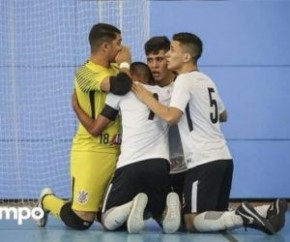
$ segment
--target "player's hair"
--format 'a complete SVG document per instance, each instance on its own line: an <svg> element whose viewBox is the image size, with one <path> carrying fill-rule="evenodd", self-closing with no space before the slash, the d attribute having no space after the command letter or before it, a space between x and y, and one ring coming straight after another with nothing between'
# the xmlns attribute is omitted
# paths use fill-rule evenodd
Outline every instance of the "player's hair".
<svg viewBox="0 0 290 242"><path fill-rule="evenodd" d="M203 44L201 40L197 35L190 33L185 32L181 32L173 35L173 41L178 41L185 50L189 52L189 53L192 57L194 63L198 62L197 61L200 57L202 53L203 49Z"/></svg>
<svg viewBox="0 0 290 242"><path fill-rule="evenodd" d="M152 74L148 66L143 62L132 62L130 66L130 72L137 76L141 79L143 83L151 85L155 84L154 81Z"/></svg>
<svg viewBox="0 0 290 242"><path fill-rule="evenodd" d="M164 50L166 53L170 48L170 40L165 36L156 36L151 38L145 43L144 48L146 56L147 55L152 54L150 53L157 54L160 50Z"/></svg>
<svg viewBox="0 0 290 242"><path fill-rule="evenodd" d="M112 40L116 39L117 35L117 34L121 34L121 31L116 27L112 25L104 23L97 23L99 24L95 24L91 29L89 35L89 41L92 53L96 51L104 42L111 42Z"/></svg>

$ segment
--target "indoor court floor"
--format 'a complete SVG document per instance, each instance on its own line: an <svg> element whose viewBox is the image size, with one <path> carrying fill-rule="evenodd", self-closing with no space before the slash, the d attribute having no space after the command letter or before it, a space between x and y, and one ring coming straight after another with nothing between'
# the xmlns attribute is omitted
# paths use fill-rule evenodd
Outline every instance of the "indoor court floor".
<svg viewBox="0 0 290 242"><path fill-rule="evenodd" d="M139 234L129 234L126 232L104 232L100 226L96 224L87 231L77 231L71 230L65 227L62 222L50 216L47 226L44 228L38 228L31 219L23 222L23 225L19 226L15 220L0 220L0 242L81 242L229 242L258 242L262 241L277 242L283 242L290 241L290 212L288 209L286 220L286 225L280 232L275 235L267 235L261 232L248 228L246 232L243 228L238 229L225 233L199 234L193 234L181 232L176 234L163 234L157 224L152 220L146 221L144 230Z"/></svg>

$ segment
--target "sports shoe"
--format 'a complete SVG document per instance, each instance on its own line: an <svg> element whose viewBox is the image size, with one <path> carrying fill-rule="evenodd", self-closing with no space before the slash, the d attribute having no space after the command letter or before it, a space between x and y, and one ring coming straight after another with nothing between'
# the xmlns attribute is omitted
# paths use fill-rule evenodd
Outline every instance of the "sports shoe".
<svg viewBox="0 0 290 242"><path fill-rule="evenodd" d="M37 203L36 206L37 207L42 209L44 213L44 215L41 219L37 220L36 221L37 226L40 227L45 227L47 223L49 211L45 210L43 207L42 200L43 202L44 197L48 195L52 195L54 194L51 188L43 188L41 192Z"/></svg>
<svg viewBox="0 0 290 242"><path fill-rule="evenodd" d="M288 208L288 204L286 200L284 199L278 199L272 203L269 208L267 214L266 218L267 218L273 227L275 232L277 232L281 230L284 227L285 223L285 213L287 212Z"/></svg>
<svg viewBox="0 0 290 242"><path fill-rule="evenodd" d="M269 221L261 216L259 214L254 208L254 207L247 202L243 202L236 210L236 214L241 216L243 220L245 228L249 227L252 228L259 230L268 234L274 234L275 232L274 228L273 227Z"/></svg>
<svg viewBox="0 0 290 242"><path fill-rule="evenodd" d="M164 233L174 233L179 229L181 220L180 203L180 201L178 195L174 192L172 192L167 195L166 204L166 206L167 210L164 218L162 222L163 228Z"/></svg>
<svg viewBox="0 0 290 242"><path fill-rule="evenodd" d="M146 207L148 199L147 195L144 193L138 193L133 200L132 208L131 209L127 222L127 229L129 233L139 233L144 227L144 221L143 217L144 215L144 211Z"/></svg>

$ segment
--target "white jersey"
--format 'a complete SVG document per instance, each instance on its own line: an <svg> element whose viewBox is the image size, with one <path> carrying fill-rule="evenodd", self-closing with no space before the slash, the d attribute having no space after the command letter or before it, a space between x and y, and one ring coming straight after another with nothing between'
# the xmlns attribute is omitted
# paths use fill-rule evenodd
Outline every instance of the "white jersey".
<svg viewBox="0 0 290 242"><path fill-rule="evenodd" d="M212 161L232 158L224 137L220 129L219 116L225 109L224 105L218 93L216 86L210 78L201 72L196 71L188 73L180 74L175 81L170 106L180 109L183 113L178 125L182 143L185 158L188 168L192 168Z"/></svg>
<svg viewBox="0 0 290 242"><path fill-rule="evenodd" d="M122 122L122 135L121 152L117 164L117 168L140 161L156 158L161 158L169 160L169 155L168 132L169 126L162 120L152 112L149 109L146 105L139 101L135 95L131 92L130 92L124 96L117 96L109 93L106 100L106 104L117 110L120 110ZM143 85L155 95L162 104L168 106L172 90L172 87L164 87Z"/></svg>

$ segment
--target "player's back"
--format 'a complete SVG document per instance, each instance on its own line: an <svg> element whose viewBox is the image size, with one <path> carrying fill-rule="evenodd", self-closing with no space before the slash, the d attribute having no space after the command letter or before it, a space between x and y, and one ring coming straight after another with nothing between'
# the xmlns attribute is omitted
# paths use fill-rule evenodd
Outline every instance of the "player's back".
<svg viewBox="0 0 290 242"><path fill-rule="evenodd" d="M122 136L121 153L117 165L119 167L132 163L153 158L160 158L169 159L168 134L168 125L148 109L146 105L139 101L134 94L131 92L120 98L119 108L121 112L122 126ZM173 87L164 87L144 85L147 89L149 89L159 101L165 105L169 104L172 88Z"/></svg>
<svg viewBox="0 0 290 242"><path fill-rule="evenodd" d="M206 75L200 72L196 71L179 75L176 81L171 101L171 105L175 107L187 105L181 118L178 124L180 131L185 156L189 167L193 167L199 165L215 160L222 159L230 159L231 155L227 146L226 141L221 130L219 120L219 116L225 109L224 105L218 93L218 91L213 81ZM179 98L178 97L177 93L182 93L183 97ZM179 100L184 99L183 102Z"/></svg>

